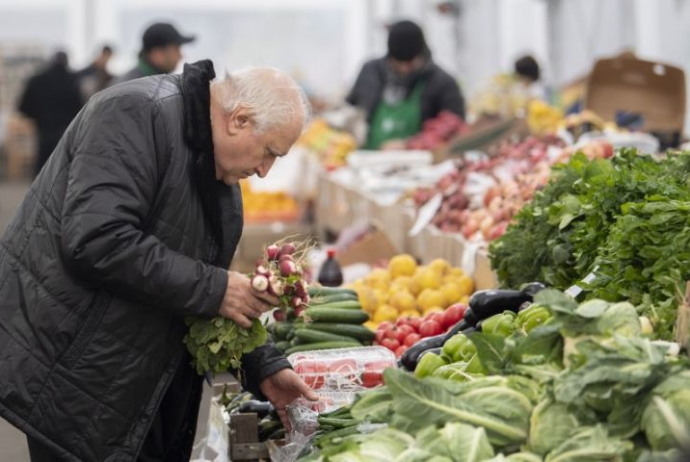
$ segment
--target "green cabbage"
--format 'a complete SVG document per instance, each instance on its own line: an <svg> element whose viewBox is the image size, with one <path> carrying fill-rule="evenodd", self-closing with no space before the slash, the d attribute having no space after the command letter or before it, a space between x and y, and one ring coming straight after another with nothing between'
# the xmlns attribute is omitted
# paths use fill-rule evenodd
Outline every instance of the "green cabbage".
<svg viewBox="0 0 690 462"><path fill-rule="evenodd" d="M690 447L690 371L684 371L668 378L653 390L651 398L642 415L641 426L651 447L656 451L663 451L683 447Z"/></svg>

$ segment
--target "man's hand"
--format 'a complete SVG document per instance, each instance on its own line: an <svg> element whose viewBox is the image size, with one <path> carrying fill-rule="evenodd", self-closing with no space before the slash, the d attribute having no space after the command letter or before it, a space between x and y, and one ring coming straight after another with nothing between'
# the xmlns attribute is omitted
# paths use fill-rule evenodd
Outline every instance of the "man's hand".
<svg viewBox="0 0 690 462"><path fill-rule="evenodd" d="M318 401L318 395L291 369L287 368L279 371L263 380L260 385L260 390L269 400L274 405L281 420L287 431L291 431L291 425L287 416L286 406L293 402L296 399L303 396L309 400L314 401Z"/></svg>
<svg viewBox="0 0 690 462"><path fill-rule="evenodd" d="M226 291L223 300L219 309L219 315L230 319L234 321L238 324L246 328L251 328L252 319L260 318L261 314L280 304L278 298L265 292L259 292L252 288L250 280L247 276L237 272L229 271Z"/></svg>

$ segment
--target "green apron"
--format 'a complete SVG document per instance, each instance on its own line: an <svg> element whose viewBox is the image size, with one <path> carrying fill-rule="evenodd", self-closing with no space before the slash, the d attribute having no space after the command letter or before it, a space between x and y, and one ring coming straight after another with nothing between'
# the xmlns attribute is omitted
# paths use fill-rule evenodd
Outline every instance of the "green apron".
<svg viewBox="0 0 690 462"><path fill-rule="evenodd" d="M390 140L407 138L421 132L421 98L424 88L424 83L421 82L417 84L408 98L394 105L391 105L384 102L380 102L374 113L370 126L366 145L366 149L371 150L378 150L382 144Z"/></svg>

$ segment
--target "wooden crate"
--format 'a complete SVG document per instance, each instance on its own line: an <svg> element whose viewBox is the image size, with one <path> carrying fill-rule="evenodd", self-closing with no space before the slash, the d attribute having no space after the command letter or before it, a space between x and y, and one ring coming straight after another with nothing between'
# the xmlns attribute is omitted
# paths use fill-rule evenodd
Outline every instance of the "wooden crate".
<svg viewBox="0 0 690 462"><path fill-rule="evenodd" d="M230 460L235 461L252 461L269 460L269 455L267 446L263 443L259 441L258 424L258 418L256 413L244 413L242 414L235 414L230 416L229 433L229 450L228 455Z"/></svg>
<svg viewBox="0 0 690 462"><path fill-rule="evenodd" d="M5 176L7 180L22 180L31 179L33 176L37 144L37 140L33 124L29 120L18 115L11 115L7 123L7 129L5 146L6 162L4 166Z"/></svg>

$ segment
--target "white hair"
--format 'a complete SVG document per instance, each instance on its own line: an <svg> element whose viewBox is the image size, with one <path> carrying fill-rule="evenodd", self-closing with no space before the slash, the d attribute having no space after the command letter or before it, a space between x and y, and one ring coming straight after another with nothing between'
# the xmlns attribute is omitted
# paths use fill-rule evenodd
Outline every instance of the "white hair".
<svg viewBox="0 0 690 462"><path fill-rule="evenodd" d="M271 68L249 68L230 73L226 73L224 77L214 80L211 85L218 97L218 101L226 113L231 113L239 107L247 108L256 125L257 134L275 127L293 122L299 117L302 123L302 131L306 128L311 118L311 106L304 91L295 81L282 71Z"/></svg>

